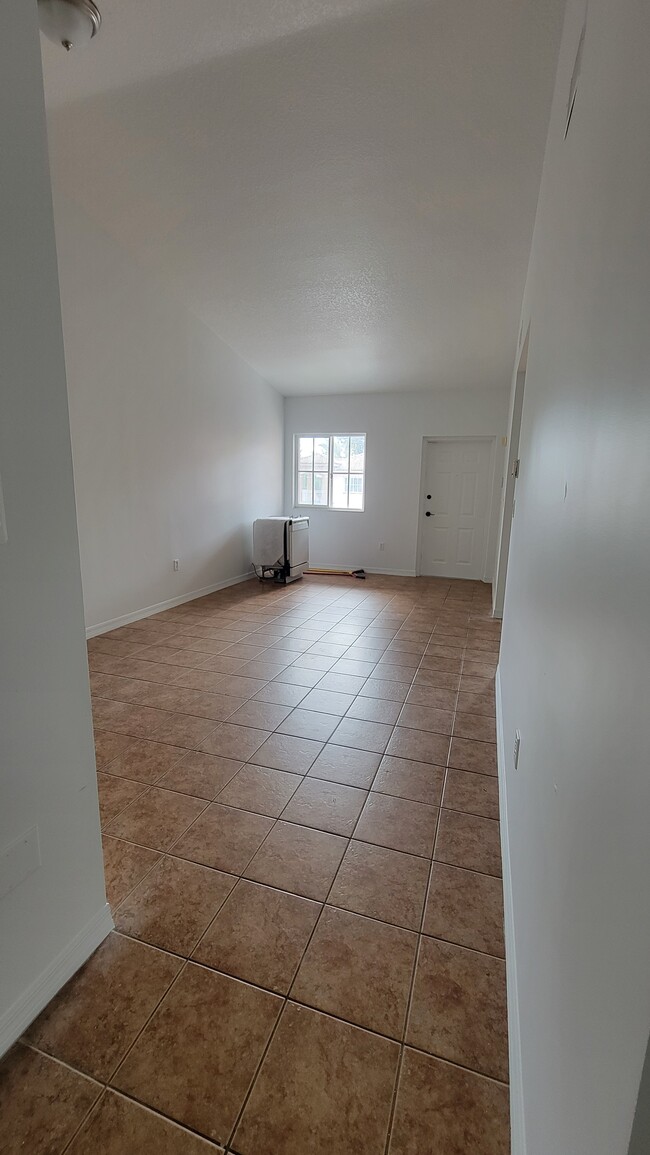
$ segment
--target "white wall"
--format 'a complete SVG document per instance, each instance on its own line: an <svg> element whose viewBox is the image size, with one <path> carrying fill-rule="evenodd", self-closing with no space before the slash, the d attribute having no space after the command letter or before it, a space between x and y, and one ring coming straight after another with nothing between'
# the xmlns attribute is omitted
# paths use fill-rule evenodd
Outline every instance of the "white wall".
<svg viewBox="0 0 650 1155"><path fill-rule="evenodd" d="M6 1048L104 936L112 924L105 900L89 695L56 260L47 157L36 4L18 0L4 0L0 8L0 164L0 462L8 537L0 549L0 894L13 882L19 883L0 899L0 1053ZM24 859L23 834L38 826L41 863Z"/></svg>
<svg viewBox="0 0 650 1155"><path fill-rule="evenodd" d="M488 579L493 575L503 459L501 440L506 431L508 408L508 388L497 389L390 393L285 398L285 512L307 512L293 507L293 439L296 434L358 432L367 434L366 497L364 513L310 509L310 558L312 565L356 568L413 575L417 568L417 545L423 437L496 437L496 465L488 553ZM385 542L385 550L379 551L379 542Z"/></svg>
<svg viewBox="0 0 650 1155"><path fill-rule="evenodd" d="M55 187L55 214L86 621L91 628L227 582L251 570L251 523L257 516L282 512L282 398L107 236ZM173 559L180 559L180 571L173 572Z"/></svg>
<svg viewBox="0 0 650 1155"><path fill-rule="evenodd" d="M650 120L650 6L637 0L590 0L582 68L570 132L563 140L569 86L585 8L584 0L569 0L523 315L523 333L531 322L520 450L521 466L507 580L501 665L504 741L500 764L505 786L518 986L525 1141L521 1136L519 1104L515 1102L515 1155L621 1155L627 1151L650 1023L650 786L648 721L650 674L650 243L648 127ZM515 727L522 732L519 770L512 768L511 751Z"/></svg>

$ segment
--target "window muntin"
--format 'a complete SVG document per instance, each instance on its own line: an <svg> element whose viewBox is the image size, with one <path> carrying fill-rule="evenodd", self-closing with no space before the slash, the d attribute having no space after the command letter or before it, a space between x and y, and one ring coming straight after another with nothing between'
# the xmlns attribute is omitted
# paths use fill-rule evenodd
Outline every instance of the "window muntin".
<svg viewBox="0 0 650 1155"><path fill-rule="evenodd" d="M323 507L335 510L349 510L360 511L364 510L365 488L365 466L366 434L336 434L332 435L300 435L295 438L295 502L297 506Z"/></svg>

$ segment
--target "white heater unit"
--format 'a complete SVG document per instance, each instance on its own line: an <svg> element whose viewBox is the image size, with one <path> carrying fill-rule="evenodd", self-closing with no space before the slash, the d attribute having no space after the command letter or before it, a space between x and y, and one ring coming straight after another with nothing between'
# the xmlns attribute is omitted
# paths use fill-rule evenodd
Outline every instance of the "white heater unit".
<svg viewBox="0 0 650 1155"><path fill-rule="evenodd" d="M262 580L268 578L283 584L302 578L304 570L309 566L309 517L290 518L282 517L259 518L253 524L253 566L258 577Z"/></svg>

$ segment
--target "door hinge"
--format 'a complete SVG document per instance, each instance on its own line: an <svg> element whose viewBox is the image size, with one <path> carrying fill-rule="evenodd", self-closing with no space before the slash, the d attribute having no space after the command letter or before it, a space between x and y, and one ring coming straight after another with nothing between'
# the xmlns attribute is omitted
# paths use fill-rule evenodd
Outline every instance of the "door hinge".
<svg viewBox="0 0 650 1155"><path fill-rule="evenodd" d="M512 475L515 479L519 477L520 465L520 460L518 457L513 464L512 469Z"/></svg>

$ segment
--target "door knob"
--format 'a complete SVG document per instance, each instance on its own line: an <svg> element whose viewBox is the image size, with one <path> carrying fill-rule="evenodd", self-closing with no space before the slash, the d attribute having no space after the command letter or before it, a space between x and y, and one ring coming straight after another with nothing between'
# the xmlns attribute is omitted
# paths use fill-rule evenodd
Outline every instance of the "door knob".
<svg viewBox="0 0 650 1155"><path fill-rule="evenodd" d="M431 494L430 494L425 495L427 496L427 500L431 500Z"/></svg>
<svg viewBox="0 0 650 1155"><path fill-rule="evenodd" d="M431 516L431 512L430 511L426 511L426 516L429 517Z"/></svg>

